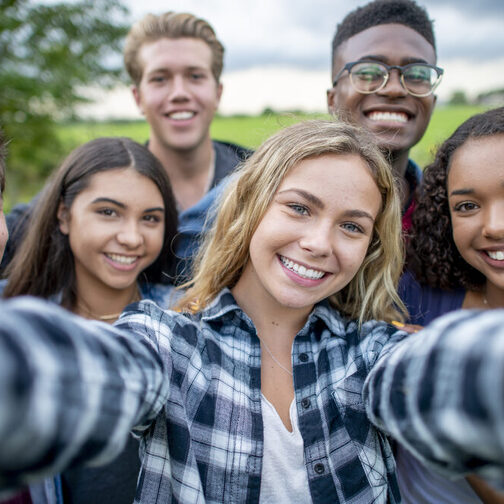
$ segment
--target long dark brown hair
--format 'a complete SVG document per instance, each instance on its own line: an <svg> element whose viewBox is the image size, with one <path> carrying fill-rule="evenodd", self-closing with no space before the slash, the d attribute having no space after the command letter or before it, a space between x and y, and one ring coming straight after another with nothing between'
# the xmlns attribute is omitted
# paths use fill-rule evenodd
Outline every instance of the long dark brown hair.
<svg viewBox="0 0 504 504"><path fill-rule="evenodd" d="M88 187L91 178L94 174L110 170L131 168L153 181L161 193L165 209L165 229L162 249L156 261L142 272L139 281L157 282L163 274L173 272L175 259L172 249L177 230L177 214L175 201L167 174L158 160L147 148L127 138L101 138L90 141L74 150L47 182L31 214L26 234L19 249L7 269L8 283L4 292L4 297L11 297L19 295L31 295L47 298L62 291L65 301L75 303L75 282L74 259L67 235L61 233L57 215L60 202L69 210L77 195Z"/></svg>
<svg viewBox="0 0 504 504"><path fill-rule="evenodd" d="M437 152L434 162L425 169L422 190L413 217L412 233L407 250L407 263L420 283L449 290L461 287L470 290L479 290L486 281L484 275L467 263L460 254L454 242L447 191L447 180L452 158L457 149L470 139L504 134L504 106L474 116L463 123L441 146ZM481 165L481 171L486 168Z"/></svg>

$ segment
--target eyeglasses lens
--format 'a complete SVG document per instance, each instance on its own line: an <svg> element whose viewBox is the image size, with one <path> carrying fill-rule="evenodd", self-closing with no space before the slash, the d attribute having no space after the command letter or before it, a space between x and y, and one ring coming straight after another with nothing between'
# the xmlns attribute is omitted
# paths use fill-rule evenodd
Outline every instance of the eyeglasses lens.
<svg viewBox="0 0 504 504"><path fill-rule="evenodd" d="M356 90L365 93L373 93L379 89L387 78L388 73L388 69L384 66L378 63L363 62L355 64L351 69L350 74L351 81ZM417 64L406 67L402 74L402 82L407 91L414 95L421 96L425 96L429 94L435 86L438 80L438 74L435 69L425 65L420 64Z"/></svg>
<svg viewBox="0 0 504 504"><path fill-rule="evenodd" d="M438 79L438 75L435 69L422 65L414 65L407 68L403 73L403 79L404 85L408 91L415 95L425 95L429 94L435 85Z"/></svg>
<svg viewBox="0 0 504 504"><path fill-rule="evenodd" d="M359 91L366 93L371 93L379 89L387 77L388 71L386 68L379 64L365 63L360 63L353 66L350 72L350 76L353 86Z"/></svg>

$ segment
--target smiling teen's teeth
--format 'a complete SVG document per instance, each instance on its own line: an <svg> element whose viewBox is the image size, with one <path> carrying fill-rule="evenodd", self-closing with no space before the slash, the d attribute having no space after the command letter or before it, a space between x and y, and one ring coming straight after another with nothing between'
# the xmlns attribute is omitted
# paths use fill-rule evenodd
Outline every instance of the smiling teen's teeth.
<svg viewBox="0 0 504 504"><path fill-rule="evenodd" d="M184 120L192 118L195 115L194 112L186 111L182 111L178 112L174 112L168 115L171 119L180 120Z"/></svg>
<svg viewBox="0 0 504 504"><path fill-rule="evenodd" d="M496 252L491 251L487 251L488 256L492 259L500 261L504 261L504 251L494 251Z"/></svg>
<svg viewBox="0 0 504 504"><path fill-rule="evenodd" d="M368 118L373 121L378 121L382 120L387 121L395 121L405 123L408 121L408 117L406 113L384 112L372 112L368 114Z"/></svg>
<svg viewBox="0 0 504 504"><path fill-rule="evenodd" d="M307 269L307 268L292 261L280 255L280 258L285 267L295 272L300 276L310 279L319 279L323 277L325 273L322 271L311 269Z"/></svg>
<svg viewBox="0 0 504 504"><path fill-rule="evenodd" d="M128 265L132 264L137 260L137 256L126 256L115 254L106 254L107 258L108 257L115 262L122 264Z"/></svg>

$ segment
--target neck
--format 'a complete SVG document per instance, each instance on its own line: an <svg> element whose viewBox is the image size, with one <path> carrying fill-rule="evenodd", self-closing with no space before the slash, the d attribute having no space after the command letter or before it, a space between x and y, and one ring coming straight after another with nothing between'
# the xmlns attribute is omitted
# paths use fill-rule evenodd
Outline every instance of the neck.
<svg viewBox="0 0 504 504"><path fill-rule="evenodd" d="M103 287L90 289L90 282L83 282L88 285L83 285L83 283L76 282L76 297L74 306L71 307L71 311L87 319L101 320L108 323L113 323L128 304L140 300L140 296L136 282L127 288L121 290Z"/></svg>
<svg viewBox="0 0 504 504"><path fill-rule="evenodd" d="M301 308L293 308L282 305L270 295L255 295L254 282L249 282L248 277L252 275L250 268L246 268L237 284L231 289L234 297L239 305L250 318L262 340L266 341L268 346L278 348L279 345L286 348L291 349L293 341L296 335L304 326L313 306Z"/></svg>
<svg viewBox="0 0 504 504"><path fill-rule="evenodd" d="M485 300L488 308L504 308L504 290L487 281L485 288L483 292L484 296L484 300Z"/></svg>
<svg viewBox="0 0 504 504"><path fill-rule="evenodd" d="M211 180L212 172L211 168L214 161L214 152L212 142L209 136L197 147L187 150L176 150L167 148L158 142L154 136L149 142L149 149L161 162L169 177L174 195L179 207L183 210L192 206L198 202L208 191Z"/></svg>

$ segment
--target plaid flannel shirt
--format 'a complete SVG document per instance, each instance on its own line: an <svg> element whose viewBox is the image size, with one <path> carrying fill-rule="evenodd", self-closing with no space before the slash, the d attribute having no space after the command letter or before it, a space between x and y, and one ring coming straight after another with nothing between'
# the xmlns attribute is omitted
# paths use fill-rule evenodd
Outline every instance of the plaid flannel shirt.
<svg viewBox="0 0 504 504"><path fill-rule="evenodd" d="M135 423L142 434L143 465L138 484L137 503L165 502L258 502L263 448L260 391L260 346L252 322L237 305L229 291L224 290L210 307L194 317L164 311L151 302L142 302L121 317L117 328L82 321L33 300L0 327L0 400L7 406L0 416L0 474L4 483L16 480L15 470L58 471L66 464L91 459L99 462L114 454L130 426ZM406 443L415 438L418 451L432 458L438 436L450 436L426 422L418 429L418 420L432 413L389 397L405 375L415 374L418 365L436 372L445 354L458 350L458 346L429 346L427 352L419 352L418 362L403 369L397 358L409 345L398 343L405 335L380 322L368 322L359 330L356 324L343 318L323 302L315 307L307 322L294 341L292 357L296 403L300 429L305 443L305 462L313 502L369 503L399 502L392 455L385 435L370 424L364 405L366 400L372 419ZM494 401L491 409L472 426L479 433L498 432L502 426L504 407ZM443 446L455 462L465 446L474 450L474 441L455 434ZM28 383L4 383L13 373L7 367L24 361ZM451 393L464 394L468 383L463 374L452 373ZM457 353L471 362L473 373L484 372L484 360L472 362L472 351L466 347ZM431 392L414 380L407 382L414 395ZM448 405L453 416L464 411L465 401ZM428 403L435 413L445 414L443 401ZM39 385L41 369L50 377L50 387ZM22 444L25 449L21 462L13 456ZM21 436L7 435L13 427L12 417ZM423 341L416 337L412 350L423 348ZM28 427L46 426L32 437ZM397 419L406 417L412 421L404 427ZM17 344L16 336L22 332L25 343ZM367 399L363 400L363 383L369 374L365 391ZM138 341L132 341L125 329L132 331ZM29 345L40 339L36 353ZM69 392L59 381L65 377ZM504 445L502 438L490 443ZM43 398L44 408L35 409ZM48 357L50 366L40 363ZM464 416L470 426L471 414Z"/></svg>

